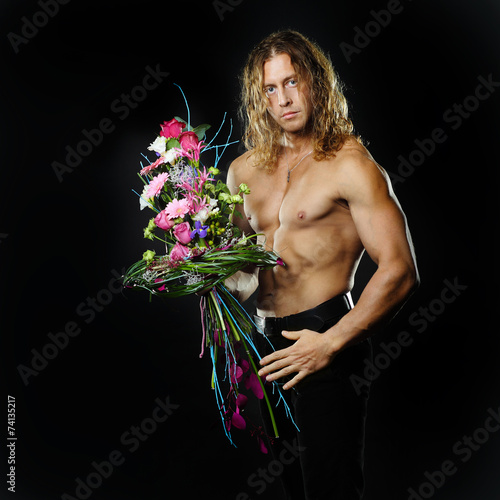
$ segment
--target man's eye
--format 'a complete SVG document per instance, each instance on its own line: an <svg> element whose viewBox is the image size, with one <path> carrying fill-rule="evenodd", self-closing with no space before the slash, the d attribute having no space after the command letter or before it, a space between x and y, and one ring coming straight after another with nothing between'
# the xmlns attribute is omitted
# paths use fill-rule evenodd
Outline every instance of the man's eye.
<svg viewBox="0 0 500 500"><path fill-rule="evenodd" d="M287 82L287 86L292 87L294 87L298 85L298 81L293 79Z"/></svg>
<svg viewBox="0 0 500 500"><path fill-rule="evenodd" d="M267 96L271 95L275 93L275 88L273 87L267 87L265 90L265 92Z"/></svg>

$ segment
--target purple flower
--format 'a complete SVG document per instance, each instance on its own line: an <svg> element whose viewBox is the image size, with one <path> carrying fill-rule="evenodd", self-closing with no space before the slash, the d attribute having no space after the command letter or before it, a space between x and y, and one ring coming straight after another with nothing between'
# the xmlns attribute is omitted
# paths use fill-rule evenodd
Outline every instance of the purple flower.
<svg viewBox="0 0 500 500"><path fill-rule="evenodd" d="M236 365L232 365L230 369L230 373L231 383L236 384L241 381L241 380L243 376L243 372L242 368Z"/></svg>
<svg viewBox="0 0 500 500"><path fill-rule="evenodd" d="M243 409L246 405L248 401L248 397L245 395L240 393L237 397L236 399L236 403L237 407Z"/></svg>
<svg viewBox="0 0 500 500"><path fill-rule="evenodd" d="M258 439L260 450L262 453L267 454L268 452L268 450L264 442L259 436Z"/></svg>
<svg viewBox="0 0 500 500"><path fill-rule="evenodd" d="M231 418L232 425L237 428L242 430L246 428L246 422L244 418L238 413L233 413L232 417Z"/></svg>
<svg viewBox="0 0 500 500"><path fill-rule="evenodd" d="M208 226L209 225L204 225L199 221L195 221L195 228L190 235L192 239L197 234L198 234L200 238L205 238L207 234Z"/></svg>
<svg viewBox="0 0 500 500"><path fill-rule="evenodd" d="M247 389L251 389L254 394L258 399L262 399L264 397L263 392L263 390L260 384L258 376L254 373L251 373L245 380L245 388Z"/></svg>

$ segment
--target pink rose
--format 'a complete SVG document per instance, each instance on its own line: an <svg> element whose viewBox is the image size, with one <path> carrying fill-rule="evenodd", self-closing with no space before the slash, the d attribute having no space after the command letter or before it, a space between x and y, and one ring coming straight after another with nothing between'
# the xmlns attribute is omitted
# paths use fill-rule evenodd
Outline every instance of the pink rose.
<svg viewBox="0 0 500 500"><path fill-rule="evenodd" d="M199 140L196 134L191 131L183 132L179 137L180 146L183 151L196 150L198 146Z"/></svg>
<svg viewBox="0 0 500 500"><path fill-rule="evenodd" d="M171 229L175 224L175 222L169 219L165 211L166 210L162 210L155 218L154 221L157 226L161 229L165 230L166 231Z"/></svg>
<svg viewBox="0 0 500 500"><path fill-rule="evenodd" d="M176 260L181 260L185 257L189 255L189 248L185 246L178 242L177 242L172 249L170 255L170 259L175 261Z"/></svg>
<svg viewBox="0 0 500 500"><path fill-rule="evenodd" d="M182 131L185 125L183 122L180 122L174 118L168 122L164 121L164 123L160 125L162 130L159 135L167 138L178 138Z"/></svg>
<svg viewBox="0 0 500 500"><path fill-rule="evenodd" d="M175 237L180 243L185 244L189 243L192 239L190 235L191 231L190 227L188 222L182 222L184 223L177 224L174 229L173 233Z"/></svg>

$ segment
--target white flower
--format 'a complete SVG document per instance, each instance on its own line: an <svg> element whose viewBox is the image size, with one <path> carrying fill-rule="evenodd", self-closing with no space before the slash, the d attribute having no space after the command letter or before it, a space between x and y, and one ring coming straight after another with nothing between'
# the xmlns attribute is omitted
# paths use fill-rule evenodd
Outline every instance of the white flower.
<svg viewBox="0 0 500 500"><path fill-rule="evenodd" d="M210 211L209 208L205 207L200 210L195 214L191 215L192 220L201 222L203 224L206 220L208 217Z"/></svg>
<svg viewBox="0 0 500 500"><path fill-rule="evenodd" d="M140 203L140 209L142 210L147 207L151 207L151 204L146 201L146 193L149 187L149 186L147 183L144 187L144 188L139 199Z"/></svg>
<svg viewBox="0 0 500 500"><path fill-rule="evenodd" d="M209 206L202 209L197 213L191 216L194 221L199 221L203 224L204 224L208 217L218 212L220 208L216 207L217 203L218 203L216 199L210 199L209 204Z"/></svg>
<svg viewBox="0 0 500 500"><path fill-rule="evenodd" d="M161 154L165 152L166 148L166 138L162 136L158 136L153 143L151 143L149 147L147 149L151 151L155 151L156 153Z"/></svg>
<svg viewBox="0 0 500 500"><path fill-rule="evenodd" d="M162 155L164 158L166 163L173 163L173 161L177 158L178 154L174 149L175 148L172 148L167 151L162 153Z"/></svg>

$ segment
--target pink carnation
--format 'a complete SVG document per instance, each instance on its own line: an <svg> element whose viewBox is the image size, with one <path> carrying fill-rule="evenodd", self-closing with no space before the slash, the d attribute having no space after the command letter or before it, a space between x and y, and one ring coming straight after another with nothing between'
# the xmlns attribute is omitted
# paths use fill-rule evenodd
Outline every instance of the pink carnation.
<svg viewBox="0 0 500 500"><path fill-rule="evenodd" d="M169 219L175 219L180 217L184 217L189 211L191 207L189 201L186 199L177 200L179 199L175 199L168 203L164 210L166 214Z"/></svg>
<svg viewBox="0 0 500 500"><path fill-rule="evenodd" d="M152 179L149 184L148 188L144 196L144 198L148 199L159 195L163 187L169 176L167 172L160 174Z"/></svg>

